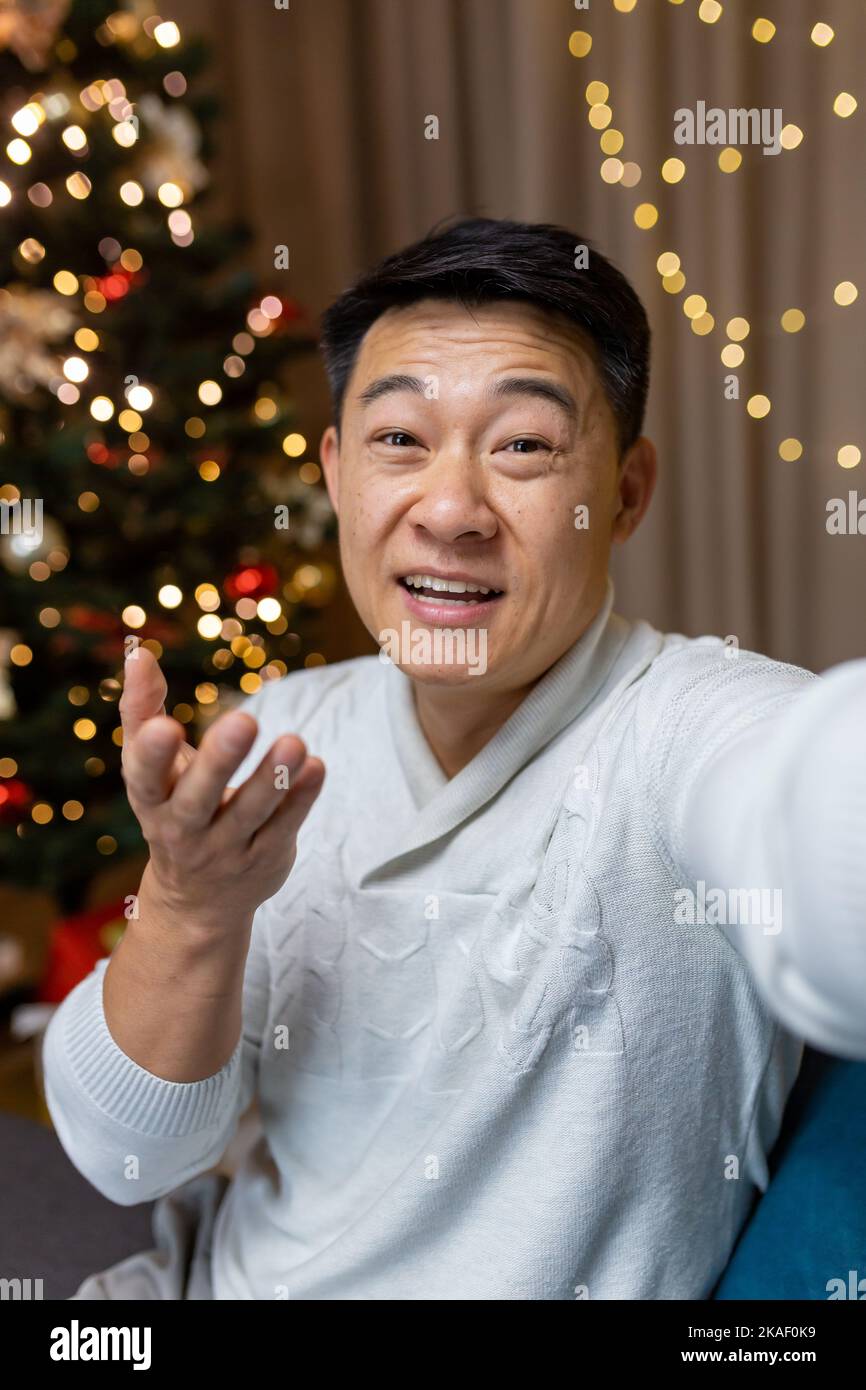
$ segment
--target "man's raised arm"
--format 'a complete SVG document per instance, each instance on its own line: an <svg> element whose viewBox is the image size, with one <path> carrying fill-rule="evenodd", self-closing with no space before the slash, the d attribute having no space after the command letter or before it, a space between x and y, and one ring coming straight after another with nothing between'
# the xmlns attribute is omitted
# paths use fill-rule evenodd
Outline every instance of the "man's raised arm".
<svg viewBox="0 0 866 1390"><path fill-rule="evenodd" d="M728 662L720 682L705 668L659 723L658 753L650 775L650 798L683 885L675 911L685 931L716 923L748 961L765 1002L788 1030L827 1052L866 1060L866 660L847 663L818 678L744 653Z"/></svg>

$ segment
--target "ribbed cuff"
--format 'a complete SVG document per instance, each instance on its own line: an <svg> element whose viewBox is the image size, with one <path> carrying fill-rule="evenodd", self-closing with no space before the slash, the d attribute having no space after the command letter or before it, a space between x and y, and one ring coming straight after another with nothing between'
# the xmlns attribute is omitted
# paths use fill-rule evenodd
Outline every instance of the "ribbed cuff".
<svg viewBox="0 0 866 1390"><path fill-rule="evenodd" d="M68 995L50 1021L45 1037L44 1064L55 1092L62 1092L63 1076L71 1076L93 1104L110 1119L151 1137L181 1137L212 1127L235 1101L240 1086L242 1039L219 1073L195 1082L174 1082L155 1076L128 1057L110 1035L103 1008L103 977L109 961L105 959Z"/></svg>

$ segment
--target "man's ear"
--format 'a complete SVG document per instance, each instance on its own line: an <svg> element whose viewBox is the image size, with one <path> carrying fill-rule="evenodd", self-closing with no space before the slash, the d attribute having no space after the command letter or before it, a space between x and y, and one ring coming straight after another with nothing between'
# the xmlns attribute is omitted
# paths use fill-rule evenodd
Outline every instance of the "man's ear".
<svg viewBox="0 0 866 1390"><path fill-rule="evenodd" d="M339 442L335 426L331 425L324 432L320 443L319 454L327 490L334 511L338 516L339 474Z"/></svg>
<svg viewBox="0 0 866 1390"><path fill-rule="evenodd" d="M638 527L649 506L654 491L657 474L657 457L655 447L647 437L641 436L626 452L618 466L618 508L613 522L612 543L620 544L626 541Z"/></svg>

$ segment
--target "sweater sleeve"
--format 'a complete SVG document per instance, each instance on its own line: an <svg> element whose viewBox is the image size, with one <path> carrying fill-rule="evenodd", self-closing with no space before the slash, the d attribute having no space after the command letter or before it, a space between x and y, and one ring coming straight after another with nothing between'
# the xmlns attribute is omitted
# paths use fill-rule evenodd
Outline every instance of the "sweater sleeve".
<svg viewBox="0 0 866 1390"><path fill-rule="evenodd" d="M668 696L656 705L656 749L651 758L647 789L650 813L662 848L681 880L702 904L697 918L716 923L747 961L766 1004L786 1028L826 1052L866 1060L866 666L863 660L838 666L820 678L745 652L729 663L722 654L705 652L702 660L674 658L656 693ZM690 663L693 668L684 682L674 672Z"/></svg>
<svg viewBox="0 0 866 1390"><path fill-rule="evenodd" d="M269 1007L270 975L270 940L268 922L276 900L271 897L255 913L244 977L242 1034L233 1055L215 1075L190 1083L172 1082L149 1073L125 1054L111 1036L105 1018L102 995L105 959L67 996L50 1020L43 1043L43 1071L47 1105L59 1139L76 1168L104 1195L118 1204L133 1205L161 1195L218 1163L235 1133L238 1120L256 1093L263 1036ZM258 720L258 728L252 748L228 782L239 787L253 771L279 733L298 732L305 736L326 695L350 678L357 665L356 661L300 672L266 683L238 707Z"/></svg>
<svg viewBox="0 0 866 1390"><path fill-rule="evenodd" d="M120 1205L133 1205L159 1197L219 1162L234 1132L240 1116L254 1096L268 1001L268 960L261 908L255 917L244 977L242 1033L235 1051L217 1074L194 1082L172 1082L152 1074L128 1057L110 1036L101 999L106 958L63 1000L49 1022L43 1042L43 1068L46 1102L60 1142L76 1168L108 1199Z"/></svg>

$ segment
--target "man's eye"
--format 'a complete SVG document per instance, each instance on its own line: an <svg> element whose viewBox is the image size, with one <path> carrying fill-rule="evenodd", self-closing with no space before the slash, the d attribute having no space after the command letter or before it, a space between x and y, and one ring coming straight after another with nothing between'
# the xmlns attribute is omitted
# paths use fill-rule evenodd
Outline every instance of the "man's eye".
<svg viewBox="0 0 866 1390"><path fill-rule="evenodd" d="M396 430L392 430L378 437L377 442L391 444L395 447L405 447L415 444L418 442L412 435L407 432Z"/></svg>
<svg viewBox="0 0 866 1390"><path fill-rule="evenodd" d="M513 449L517 452L525 454L529 454L541 451L550 452L550 446L544 441L537 439L526 437L522 437L512 441L504 447L506 450Z"/></svg>

